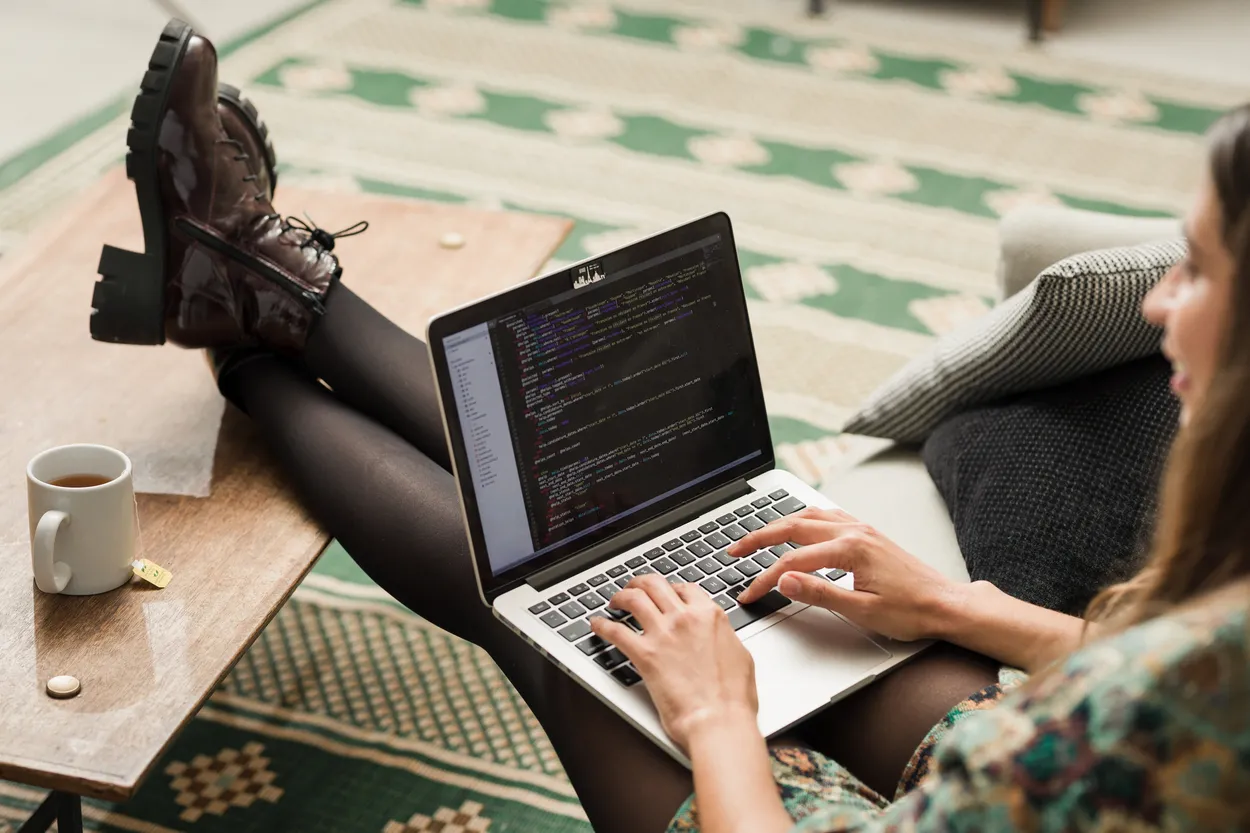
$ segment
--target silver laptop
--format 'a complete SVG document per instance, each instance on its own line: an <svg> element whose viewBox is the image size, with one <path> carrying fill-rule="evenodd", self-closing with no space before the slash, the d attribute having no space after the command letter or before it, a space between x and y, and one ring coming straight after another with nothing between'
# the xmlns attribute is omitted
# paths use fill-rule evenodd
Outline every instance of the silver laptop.
<svg viewBox="0 0 1250 833"><path fill-rule="evenodd" d="M482 599L503 622L684 764L689 763L664 732L643 683L622 654L590 633L589 618L606 615L637 626L608 602L633 576L656 572L671 582L698 582L723 609L755 659L762 733L772 736L871 681L917 649L865 634L829 611L790 602L775 591L747 608L734 601L749 581L790 547L785 544L737 560L724 552L729 543L807 506L833 507L826 497L776 466L730 220L716 213L438 316L428 325L428 342ZM853 575L824 570L826 579L852 588ZM803 355L772 356L771 361L804 362ZM812 368L813 373L837 373L837 368Z"/></svg>

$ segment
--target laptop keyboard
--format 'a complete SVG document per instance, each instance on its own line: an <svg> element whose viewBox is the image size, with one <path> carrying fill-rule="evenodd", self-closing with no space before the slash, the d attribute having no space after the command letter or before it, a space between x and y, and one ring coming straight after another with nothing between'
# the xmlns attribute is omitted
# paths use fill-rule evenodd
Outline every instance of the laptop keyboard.
<svg viewBox="0 0 1250 833"><path fill-rule="evenodd" d="M738 605L737 598L755 576L796 545L781 544L742 558L731 557L724 550L733 542L766 525L806 507L803 502L780 489L768 494L751 493L743 504L709 522L687 530L678 530L660 545L615 564L586 580L566 587L529 608L530 612L582 651L620 683L631 687L642 679L621 652L590 632L589 621L596 617L612 618L641 631L641 626L626 612L608 607L609 600L635 576L653 573L665 576L670 583L697 582L728 615L735 631L792 603L774 589L751 605ZM843 570L830 570L818 572L832 582L847 574Z"/></svg>

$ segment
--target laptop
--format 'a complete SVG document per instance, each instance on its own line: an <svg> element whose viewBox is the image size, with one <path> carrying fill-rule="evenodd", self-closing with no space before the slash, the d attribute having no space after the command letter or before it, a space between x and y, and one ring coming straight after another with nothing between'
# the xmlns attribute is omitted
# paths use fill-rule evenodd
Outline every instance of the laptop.
<svg viewBox="0 0 1250 833"><path fill-rule="evenodd" d="M760 730L770 737L859 688L914 653L915 647L865 633L830 611L789 601L775 591L746 608L735 601L750 580L792 547L786 543L737 559L725 553L731 542L808 506L834 507L831 501L790 473L777 469L730 220L720 212L524 283L432 319L426 334L482 601L508 626L687 767L690 763L666 735L640 677L621 652L591 634L589 619L606 615L637 628L636 622L608 603L634 576L655 572L671 582L698 582L723 609L756 663ZM826 579L852 589L854 576L838 571L820 571ZM804 362L803 355L773 356L770 361Z"/></svg>

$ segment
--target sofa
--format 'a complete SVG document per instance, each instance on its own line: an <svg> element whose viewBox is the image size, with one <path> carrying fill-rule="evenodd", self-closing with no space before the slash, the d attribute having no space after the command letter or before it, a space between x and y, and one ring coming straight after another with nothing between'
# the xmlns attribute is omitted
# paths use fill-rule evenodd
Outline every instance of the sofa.
<svg viewBox="0 0 1250 833"><path fill-rule="evenodd" d="M853 445L855 449L824 474L821 491L853 515L877 528L905 549L954 580L969 581L969 575L949 510L924 464L919 447L885 439L862 437ZM997 281L1001 301L1021 291L1043 271L1071 255L1092 250L1135 245L1182 236L1179 220L1120 217L1058 207L1027 207L1005 216L1000 223L1000 253Z"/></svg>

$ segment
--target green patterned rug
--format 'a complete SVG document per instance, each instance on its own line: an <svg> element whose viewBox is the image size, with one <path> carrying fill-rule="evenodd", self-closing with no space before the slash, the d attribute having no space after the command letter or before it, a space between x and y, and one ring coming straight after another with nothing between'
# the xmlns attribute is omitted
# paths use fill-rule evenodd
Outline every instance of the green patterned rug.
<svg viewBox="0 0 1250 833"><path fill-rule="evenodd" d="M874 29L847 12L823 23L802 20L796 3L777 3L772 14L742 0L622 0L322 0L224 49L223 79L245 86L271 125L284 183L560 215L577 223L556 258L567 263L702 212L725 209L735 221L779 460L815 485L855 440L836 435L839 423L878 382L941 334L982 313L993 303L997 217L1018 205L1055 203L1135 216L1180 212L1199 174L1201 134L1222 109L1248 97L1246 89L1223 89L1052 59L1039 50L1005 52ZM425 624L368 582L339 547L333 547L171 750L134 801L122 807L89 802L87 823L102 830L157 831L583 831L589 826L549 745L528 711L481 652ZM0 166L0 249L12 246L60 204L121 159L128 97ZM42 797L38 791L0 781L0 833L9 833Z"/></svg>

